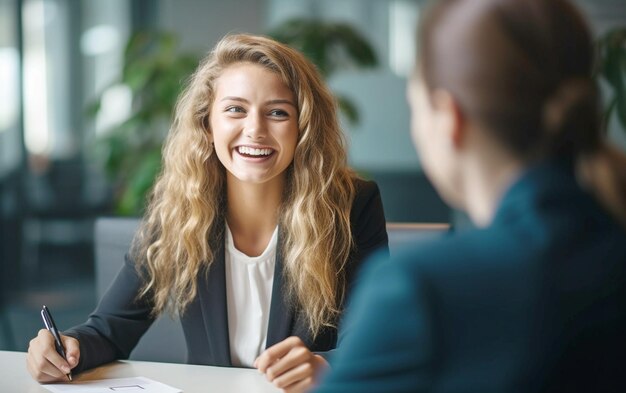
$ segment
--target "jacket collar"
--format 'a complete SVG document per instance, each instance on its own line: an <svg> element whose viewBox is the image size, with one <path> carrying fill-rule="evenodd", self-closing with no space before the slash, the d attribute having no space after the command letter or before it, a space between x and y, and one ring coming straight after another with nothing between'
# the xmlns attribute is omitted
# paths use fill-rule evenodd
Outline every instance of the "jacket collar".
<svg viewBox="0 0 626 393"><path fill-rule="evenodd" d="M497 209L492 224L497 224L509 220L519 212L527 214L529 210L535 210L537 206L561 199L566 195L570 197L574 195L585 195L576 179L574 167L574 161L565 157L548 159L527 167L503 195Z"/></svg>
<svg viewBox="0 0 626 393"><path fill-rule="evenodd" d="M232 366L230 352L226 284L225 261L225 248L222 231L215 248L215 257L204 279L200 279L201 284L198 290L203 320L205 326L209 348L212 353L215 365L224 366ZM283 271L282 234L279 226L277 249L268 328L266 347L269 347L281 341L290 335L293 327L293 310L285 296Z"/></svg>
<svg viewBox="0 0 626 393"><path fill-rule="evenodd" d="M283 340L291 334L293 323L293 310L288 299L286 297L284 281L285 281L284 272L282 234L279 226L278 237L278 242L275 265L274 278L273 283L266 345L267 348Z"/></svg>
<svg viewBox="0 0 626 393"><path fill-rule="evenodd" d="M226 300L225 263L223 232L219 237L221 245L217 247L213 262L205 274L206 279L201 279L200 282L206 284L199 287L199 293L202 315L206 331L207 339L212 356L214 361L214 365L223 366L232 366L230 352L227 305Z"/></svg>

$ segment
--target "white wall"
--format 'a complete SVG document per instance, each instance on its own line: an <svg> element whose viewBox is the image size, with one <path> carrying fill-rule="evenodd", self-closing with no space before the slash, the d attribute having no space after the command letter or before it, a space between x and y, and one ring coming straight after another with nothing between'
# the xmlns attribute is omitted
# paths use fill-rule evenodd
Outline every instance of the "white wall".
<svg viewBox="0 0 626 393"><path fill-rule="evenodd" d="M263 32L266 6L265 0L158 0L159 8L158 23L164 29L177 32L181 37L181 50L191 50L203 54L207 52L225 35L232 32L244 32L258 34Z"/></svg>

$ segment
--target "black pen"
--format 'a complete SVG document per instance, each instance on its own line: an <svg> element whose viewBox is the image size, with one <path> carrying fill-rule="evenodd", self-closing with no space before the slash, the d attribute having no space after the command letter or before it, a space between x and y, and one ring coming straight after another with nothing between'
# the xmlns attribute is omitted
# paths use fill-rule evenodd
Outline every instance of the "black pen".
<svg viewBox="0 0 626 393"><path fill-rule="evenodd" d="M61 341L60 335L49 310L44 304L41 311L41 315L47 330L50 331L54 338L56 351L67 361L65 350ZM71 372L66 375L69 381L72 381L72 377Z"/></svg>

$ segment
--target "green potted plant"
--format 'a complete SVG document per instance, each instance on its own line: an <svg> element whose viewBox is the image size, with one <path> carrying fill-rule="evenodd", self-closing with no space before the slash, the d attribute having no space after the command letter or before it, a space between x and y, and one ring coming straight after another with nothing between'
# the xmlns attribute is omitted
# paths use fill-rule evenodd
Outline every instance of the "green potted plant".
<svg viewBox="0 0 626 393"><path fill-rule="evenodd" d="M121 215L140 215L145 204L145 197L151 187L160 169L162 144L167 131L174 105L186 78L193 72L200 58L193 54L177 54L177 39L174 34L165 32L138 32L131 36L125 48L123 68L119 79L115 84L121 83L129 87L132 93L132 114L123 122L107 131L104 137L96 141L96 152L103 162L105 170L113 184L115 213ZM100 108L100 98L87 111L94 116Z"/></svg>

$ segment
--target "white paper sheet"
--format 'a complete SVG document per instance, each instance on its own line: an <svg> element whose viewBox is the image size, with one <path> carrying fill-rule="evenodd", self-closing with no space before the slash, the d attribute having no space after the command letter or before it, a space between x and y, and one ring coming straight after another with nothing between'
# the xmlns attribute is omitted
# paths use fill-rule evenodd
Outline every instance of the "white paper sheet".
<svg viewBox="0 0 626 393"><path fill-rule="evenodd" d="M42 386L48 390L55 393L112 393L116 392L127 393L179 393L181 390L153 380L143 377L133 377L131 378L121 378L97 380L58 384L47 384Z"/></svg>

